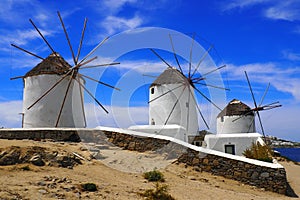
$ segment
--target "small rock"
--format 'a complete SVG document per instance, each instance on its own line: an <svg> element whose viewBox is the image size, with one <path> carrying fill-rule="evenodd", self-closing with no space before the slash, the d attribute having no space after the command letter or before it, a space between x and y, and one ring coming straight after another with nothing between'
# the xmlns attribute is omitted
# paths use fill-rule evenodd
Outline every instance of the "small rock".
<svg viewBox="0 0 300 200"><path fill-rule="evenodd" d="M47 190L41 189L37 191L42 194L46 194L48 192L46 191Z"/></svg>
<svg viewBox="0 0 300 200"><path fill-rule="evenodd" d="M95 145L96 148L101 149L109 149L109 146L105 145Z"/></svg>
<svg viewBox="0 0 300 200"><path fill-rule="evenodd" d="M43 181L41 181L36 184L39 186L46 186L46 183Z"/></svg>
<svg viewBox="0 0 300 200"><path fill-rule="evenodd" d="M75 195L77 198L81 198L81 194L78 192L79 193L75 193Z"/></svg>
<svg viewBox="0 0 300 200"><path fill-rule="evenodd" d="M264 178L268 178L270 174L268 172L264 172L262 173L261 173L260 177Z"/></svg>
<svg viewBox="0 0 300 200"><path fill-rule="evenodd" d="M40 166L44 166L45 164L45 163L42 159L40 155L35 155L29 160L33 165Z"/></svg>
<svg viewBox="0 0 300 200"><path fill-rule="evenodd" d="M89 149L87 147L83 146L81 146L80 149L82 151L87 151Z"/></svg>

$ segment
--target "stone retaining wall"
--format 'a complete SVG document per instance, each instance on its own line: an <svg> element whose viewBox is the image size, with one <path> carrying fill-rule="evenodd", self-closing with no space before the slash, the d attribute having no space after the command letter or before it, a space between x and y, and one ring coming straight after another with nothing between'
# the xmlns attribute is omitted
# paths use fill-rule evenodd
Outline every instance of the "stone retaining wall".
<svg viewBox="0 0 300 200"><path fill-rule="evenodd" d="M0 139L15 139L20 140L24 139L37 140L49 139L55 141L62 141L79 142L81 141L79 136L78 135L78 130L74 129L35 129L37 130L31 129L0 129Z"/></svg>
<svg viewBox="0 0 300 200"><path fill-rule="evenodd" d="M236 180L247 184L282 194L286 194L287 186L286 172L284 168L272 168L253 164L237 160L211 154L206 154L186 147L184 148L178 148L180 145L174 143L166 140L130 135L122 133L103 131L104 134L108 137L108 141L124 149L141 152L148 151L158 151L165 148L166 145L172 148L167 148L171 154L176 150L176 154L178 157L178 163L184 163L190 166L194 166L196 170L209 172L213 174Z"/></svg>

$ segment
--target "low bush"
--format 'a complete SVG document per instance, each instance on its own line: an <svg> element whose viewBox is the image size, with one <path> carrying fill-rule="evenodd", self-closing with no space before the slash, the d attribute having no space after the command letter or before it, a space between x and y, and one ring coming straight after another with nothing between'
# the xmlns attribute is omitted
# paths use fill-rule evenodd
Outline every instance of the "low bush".
<svg viewBox="0 0 300 200"><path fill-rule="evenodd" d="M164 180L164 175L159 171L155 169L153 171L145 172L144 174L144 178L151 182L158 182L156 181L164 182L165 178Z"/></svg>
<svg viewBox="0 0 300 200"><path fill-rule="evenodd" d="M81 184L81 189L84 191L91 191L89 192L97 191L97 187L96 184L92 183L83 183L85 184Z"/></svg>
<svg viewBox="0 0 300 200"><path fill-rule="evenodd" d="M143 197L147 200L174 200L174 199L168 192L168 186L166 185L161 185L158 183L156 183L154 189L149 189L143 192L138 194Z"/></svg>
<svg viewBox="0 0 300 200"><path fill-rule="evenodd" d="M243 152L243 155L248 158L254 159L266 162L271 162L272 164L273 157L272 159L273 153L272 149L268 146L266 145L262 145L258 143L252 143L251 147Z"/></svg>

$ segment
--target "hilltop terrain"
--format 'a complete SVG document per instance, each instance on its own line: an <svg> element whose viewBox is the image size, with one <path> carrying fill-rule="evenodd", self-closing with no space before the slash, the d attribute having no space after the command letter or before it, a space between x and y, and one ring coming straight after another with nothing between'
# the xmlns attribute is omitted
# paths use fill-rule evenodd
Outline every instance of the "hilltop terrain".
<svg viewBox="0 0 300 200"><path fill-rule="evenodd" d="M154 184L144 179L143 172L151 170L156 167L164 174L165 180L164 184L168 186L170 194L176 199L264 199L291 199L291 198L239 183L239 182L195 170L182 164L176 164L176 160L165 160L164 155L160 155L149 152L147 153L140 153L122 150L116 147L94 146L92 144L72 143L60 143L23 140L0 140L0 164L8 164L5 166L0 166L0 199L95 199L144 199L138 195L147 189L154 188ZM300 170L300 166L290 162L281 163L286 167L289 182L295 193L300 195L300 179L298 175ZM81 185L85 183L95 183L98 191L90 192L84 190ZM41 157L44 162L39 163ZM13 160L15 162L6 163Z"/></svg>

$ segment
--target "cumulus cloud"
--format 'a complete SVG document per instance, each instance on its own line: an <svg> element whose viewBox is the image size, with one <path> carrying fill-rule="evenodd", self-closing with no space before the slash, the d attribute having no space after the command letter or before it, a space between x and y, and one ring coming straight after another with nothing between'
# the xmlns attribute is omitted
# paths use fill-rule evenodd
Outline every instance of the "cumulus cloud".
<svg viewBox="0 0 300 200"><path fill-rule="evenodd" d="M143 22L142 18L139 16L137 15L131 18L126 18L114 16L109 16L105 18L101 24L106 29L108 34L112 34L117 32L129 29L133 29L139 27Z"/></svg>
<svg viewBox="0 0 300 200"><path fill-rule="evenodd" d="M235 9L242 9L253 6L259 4L263 3L270 2L270 0L242 0L244 1L236 0L232 0L224 2L222 7L223 11L225 11Z"/></svg>
<svg viewBox="0 0 300 200"><path fill-rule="evenodd" d="M22 118L20 114L18 114L22 112L22 101L8 101L4 102L0 102L0 125L1 127L10 128L21 127L22 123Z"/></svg>
<svg viewBox="0 0 300 200"><path fill-rule="evenodd" d="M102 3L106 10L108 10L112 13L116 13L116 12L120 11L125 4L130 4L135 3L138 1L136 0L104 0Z"/></svg>
<svg viewBox="0 0 300 200"><path fill-rule="evenodd" d="M300 53L296 53L289 50L284 50L283 52L282 50L283 57L286 59L293 61L300 61Z"/></svg>
<svg viewBox="0 0 300 200"><path fill-rule="evenodd" d="M235 9L245 9L250 8L254 6L262 6L258 9L260 9L262 16L263 16L269 19L278 20L282 20L291 21L300 20L300 6L297 0L287 0L283 1L277 0L246 0L242 1L238 0L229 0L222 4L222 11L227 11Z"/></svg>
<svg viewBox="0 0 300 200"><path fill-rule="evenodd" d="M291 21L300 20L300 6L298 1L292 0L289 0L285 1L280 1L272 6L268 8L264 11L265 16L268 18L276 20L282 20Z"/></svg>
<svg viewBox="0 0 300 200"><path fill-rule="evenodd" d="M299 88L300 82L299 78L295 78L295 74L300 74L300 67L290 68L283 68L278 66L274 63L251 63L253 64L248 64L241 66L232 65L232 64L227 65L228 73L228 78L231 80L243 80L245 79L244 75L244 71L247 71L251 76L251 81L253 82L266 84L270 82L278 91L284 92L288 93L292 95L296 101L300 102L300 93Z"/></svg>

